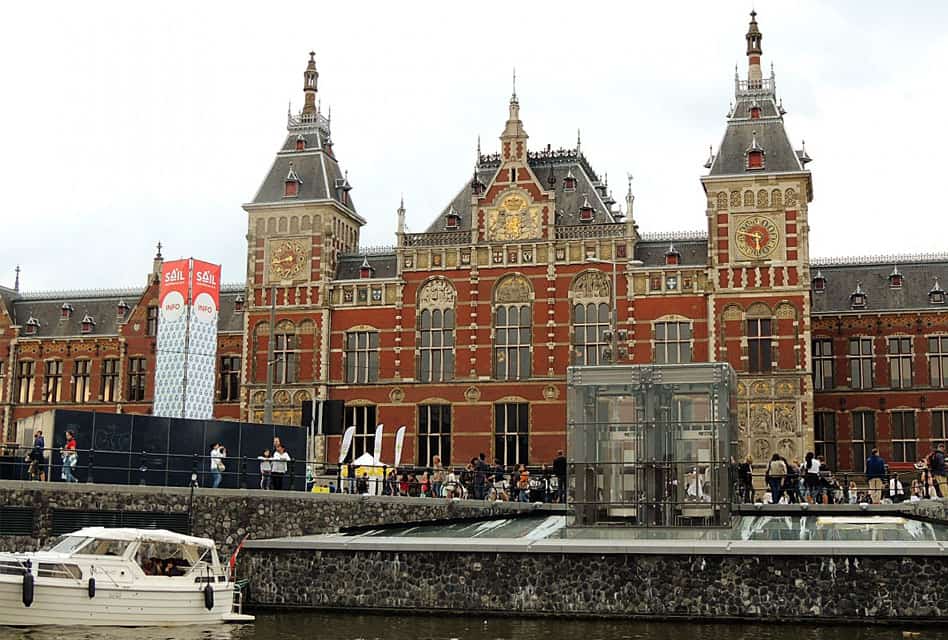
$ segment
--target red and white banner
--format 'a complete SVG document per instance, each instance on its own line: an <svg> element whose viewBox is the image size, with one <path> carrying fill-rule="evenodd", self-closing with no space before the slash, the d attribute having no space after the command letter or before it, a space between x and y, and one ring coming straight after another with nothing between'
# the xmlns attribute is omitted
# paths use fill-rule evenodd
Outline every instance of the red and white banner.
<svg viewBox="0 0 948 640"><path fill-rule="evenodd" d="M189 259L164 262L162 266L161 279L159 291L160 315L160 322L174 322L184 318L189 296Z"/></svg>

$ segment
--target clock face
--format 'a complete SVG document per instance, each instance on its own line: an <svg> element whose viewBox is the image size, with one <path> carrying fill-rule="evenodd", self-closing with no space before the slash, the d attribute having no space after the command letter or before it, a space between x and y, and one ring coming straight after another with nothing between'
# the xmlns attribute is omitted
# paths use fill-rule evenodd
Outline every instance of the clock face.
<svg viewBox="0 0 948 640"><path fill-rule="evenodd" d="M740 253L752 259L765 259L772 255L778 247L779 239L779 232L777 226L771 219L761 216L751 216L740 221L735 231L735 243Z"/></svg>
<svg viewBox="0 0 948 640"><path fill-rule="evenodd" d="M271 244L270 259L270 273L272 278L279 279L293 279L301 274L306 262L306 251L301 242L292 240L280 240Z"/></svg>

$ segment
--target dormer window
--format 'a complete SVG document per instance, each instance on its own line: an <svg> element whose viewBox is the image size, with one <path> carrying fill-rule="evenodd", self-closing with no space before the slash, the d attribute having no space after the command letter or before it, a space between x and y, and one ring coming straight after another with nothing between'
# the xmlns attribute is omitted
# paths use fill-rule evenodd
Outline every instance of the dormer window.
<svg viewBox="0 0 948 640"><path fill-rule="evenodd" d="M584 199L583 203L580 208L579 213L579 218L581 222L588 223L593 221L594 217L594 210L593 206L589 202L588 197L584 195Z"/></svg>
<svg viewBox="0 0 948 640"><path fill-rule="evenodd" d="M288 173L285 179L285 184L284 197L297 197L299 193L299 187L302 181L294 169L292 161L290 164Z"/></svg>
<svg viewBox="0 0 948 640"><path fill-rule="evenodd" d="M368 261L367 257L364 257L363 263L360 267L360 279L364 279L371 278L374 271L374 269Z"/></svg>
<svg viewBox="0 0 948 640"><path fill-rule="evenodd" d="M347 171L343 178L337 178L335 181L335 185L339 201L344 204L349 205L349 193L352 189L348 179Z"/></svg>
<svg viewBox="0 0 948 640"><path fill-rule="evenodd" d="M816 274L812 280L812 287L813 291L817 293L821 293L825 292L826 282L826 278L822 275L821 271L818 270Z"/></svg>
<svg viewBox="0 0 948 640"><path fill-rule="evenodd" d="M304 151L306 147L305 137L301 134L297 136L295 143L295 151Z"/></svg>
<svg viewBox="0 0 948 640"><path fill-rule="evenodd" d="M81 327L81 333L86 334L92 333L93 329L94 331L95 323L94 318L88 314L85 314L82 320Z"/></svg>
<svg viewBox="0 0 948 640"><path fill-rule="evenodd" d="M446 217L446 229L451 230L457 230L460 225L460 216L456 210L453 205L452 205Z"/></svg>
<svg viewBox="0 0 948 640"><path fill-rule="evenodd" d="M571 169L569 169L567 174L563 181L563 187L565 192L571 192L576 190L577 181L575 177L572 173Z"/></svg>
<svg viewBox="0 0 948 640"><path fill-rule="evenodd" d="M242 313L244 310L245 300L242 294L237 294L239 295L235 298L234 305L234 313Z"/></svg>
<svg viewBox="0 0 948 640"><path fill-rule="evenodd" d="M27 321L24 327L24 335L34 335L37 333L40 326L40 322L35 318L31 315Z"/></svg>
<svg viewBox="0 0 948 640"><path fill-rule="evenodd" d="M671 244L665 254L665 265L680 265L680 253L673 244Z"/></svg>
<svg viewBox="0 0 948 640"><path fill-rule="evenodd" d="M761 170L765 168L765 153L763 148L758 143L756 136L756 131L754 131L752 135L752 142L745 152L747 170Z"/></svg>
<svg viewBox="0 0 948 640"><path fill-rule="evenodd" d="M74 310L73 306L68 303L63 303L61 310L61 319L66 320L70 318Z"/></svg>
<svg viewBox="0 0 948 640"><path fill-rule="evenodd" d="M933 285L929 292L929 300L930 304L945 304L945 298L946 300L945 292L940 286L938 278L936 277Z"/></svg>
<svg viewBox="0 0 948 640"><path fill-rule="evenodd" d="M861 282L858 282L855 290L851 293L850 297L851 309L862 309L866 307L867 301L867 296L863 289L862 290Z"/></svg>
<svg viewBox="0 0 948 640"><path fill-rule="evenodd" d="M903 277L896 264L893 269L888 278L889 282L890 288L894 289L898 289L902 288L903 282Z"/></svg>
<svg viewBox="0 0 948 640"><path fill-rule="evenodd" d="M761 110L756 100L752 105L749 110L749 114L751 119L759 119L761 114Z"/></svg>
<svg viewBox="0 0 948 640"><path fill-rule="evenodd" d="M116 313L119 320L124 319L129 311L130 307L124 300L120 300L116 308Z"/></svg>

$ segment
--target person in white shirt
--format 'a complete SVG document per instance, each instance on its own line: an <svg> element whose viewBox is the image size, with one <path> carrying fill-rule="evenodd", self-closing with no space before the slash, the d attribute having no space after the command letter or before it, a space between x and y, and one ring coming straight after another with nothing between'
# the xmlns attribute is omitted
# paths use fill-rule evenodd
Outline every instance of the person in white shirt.
<svg viewBox="0 0 948 640"><path fill-rule="evenodd" d="M210 470L212 478L212 488L218 488L222 481L222 473L226 469L223 461L224 455L224 451L221 443L215 443L210 450Z"/></svg>
<svg viewBox="0 0 948 640"><path fill-rule="evenodd" d="M260 462L260 489L267 490L271 488L271 481L272 461L270 449L266 449L258 459Z"/></svg>
<svg viewBox="0 0 948 640"><path fill-rule="evenodd" d="M272 488L275 490L283 490L283 481L288 467L288 463L291 459L282 444L278 444L271 463L271 470Z"/></svg>

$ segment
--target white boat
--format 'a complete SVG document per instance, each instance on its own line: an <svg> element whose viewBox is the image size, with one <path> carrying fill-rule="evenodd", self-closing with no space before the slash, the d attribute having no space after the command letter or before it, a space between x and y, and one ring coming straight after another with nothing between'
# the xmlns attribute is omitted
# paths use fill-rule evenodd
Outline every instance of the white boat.
<svg viewBox="0 0 948 640"><path fill-rule="evenodd" d="M47 549L24 553L0 553L0 625L19 626L50 625L139 626L171 626L233 622L251 622L254 617L241 613L242 594L221 564L213 540L161 530L91 527L68 534Z"/></svg>

